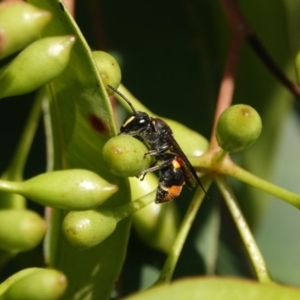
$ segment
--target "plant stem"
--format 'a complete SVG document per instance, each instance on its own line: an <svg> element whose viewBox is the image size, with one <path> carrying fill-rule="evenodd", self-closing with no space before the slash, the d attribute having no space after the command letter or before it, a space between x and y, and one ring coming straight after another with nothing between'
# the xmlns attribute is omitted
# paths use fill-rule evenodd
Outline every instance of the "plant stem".
<svg viewBox="0 0 300 300"><path fill-rule="evenodd" d="M218 176L215 180L223 196L229 210L238 229L246 249L250 258L256 274L258 279L262 283L268 283L272 282L264 260L262 255L249 228L247 223L238 205L235 197L229 185L225 176Z"/></svg>
<svg viewBox="0 0 300 300"><path fill-rule="evenodd" d="M35 135L41 113L41 94L39 93L36 97L32 105L31 110L28 117L18 144L10 162L7 168L3 173L1 177L3 180L18 181L22 181L24 169L27 159L32 143L33 139ZM0 209L5 209L9 208L18 209L24 209L26 205L26 199L22 196L18 194L9 193L1 194Z"/></svg>
<svg viewBox="0 0 300 300"><path fill-rule="evenodd" d="M254 33L250 35L249 35L247 39L248 42L251 47L256 54L262 61L266 67L277 79L283 85L295 96L295 100L299 103L300 103L300 87L296 84L291 81L278 66L269 54L265 48L262 43Z"/></svg>
<svg viewBox="0 0 300 300"><path fill-rule="evenodd" d="M217 103L214 119L213 128L210 140L210 148L213 149L218 148L218 147L215 135L216 128L218 120L223 111L231 105L232 100L234 91L235 83L235 75L239 56L242 45L244 41L244 37L237 32L231 37L230 44L227 59L224 72L223 78L221 82Z"/></svg>
<svg viewBox="0 0 300 300"><path fill-rule="evenodd" d="M54 167L54 147L53 136L51 120L50 105L50 98L49 100L50 88L48 84L47 86L42 89L43 94L42 97L42 103L43 121L45 138L46 154L46 171L51 172L49 171L53 171Z"/></svg>
<svg viewBox="0 0 300 300"><path fill-rule="evenodd" d="M11 180L21 180L23 176L23 172L25 164L27 160L28 155L38 124L41 113L41 102L42 98L40 92L36 97L33 104L25 126L17 147L9 166L5 172L3 178Z"/></svg>
<svg viewBox="0 0 300 300"><path fill-rule="evenodd" d="M226 151L222 149L221 148L218 152L220 153L216 153L217 158L217 162L219 163L223 163L221 162L226 158L229 153L229 152Z"/></svg>
<svg viewBox="0 0 300 300"><path fill-rule="evenodd" d="M0 191L11 193L17 193L19 194L21 190L20 185L23 183L21 182L14 182L0 179Z"/></svg>
<svg viewBox="0 0 300 300"><path fill-rule="evenodd" d="M221 161L219 161L219 152L217 151L213 152L211 151L197 158L198 159L192 158L190 160L194 167L198 168L205 169L213 175L213 176L221 174L227 175L231 176L252 186L268 193L276 197L281 199L299 209L300 209L300 195L285 189L269 182L245 170L234 163L228 155Z"/></svg>
<svg viewBox="0 0 300 300"><path fill-rule="evenodd" d="M274 60L267 51L262 43L259 39L254 31L251 27L241 11L238 4L239 4L237 0L221 0L222 5L226 14L227 18L233 32L238 30L243 35L254 52L261 60L266 67L279 82L283 85L295 96L299 104L300 101L300 87L296 84L291 81L278 66Z"/></svg>
<svg viewBox="0 0 300 300"><path fill-rule="evenodd" d="M204 191L200 188L198 188L195 193L183 220L176 238L171 250L166 261L162 270L160 276L155 285L163 283L169 283L172 277L182 249L194 220L196 215L203 200L205 196ZM207 178L203 178L202 181L205 190L209 190L208 189L211 183L211 180Z"/></svg>
<svg viewBox="0 0 300 300"><path fill-rule="evenodd" d="M260 189L274 196L279 198L292 205L299 209L300 209L300 195L297 194L280 187L265 180L260 178L257 176L243 169L234 163L230 160L226 160L226 163L222 165L219 172L236 178L252 186Z"/></svg>
<svg viewBox="0 0 300 300"><path fill-rule="evenodd" d="M146 206L150 204L154 201L153 194L157 191L152 191L141 198L137 200L130 202L122 206L121 206L114 211L114 215L118 222L140 210Z"/></svg>

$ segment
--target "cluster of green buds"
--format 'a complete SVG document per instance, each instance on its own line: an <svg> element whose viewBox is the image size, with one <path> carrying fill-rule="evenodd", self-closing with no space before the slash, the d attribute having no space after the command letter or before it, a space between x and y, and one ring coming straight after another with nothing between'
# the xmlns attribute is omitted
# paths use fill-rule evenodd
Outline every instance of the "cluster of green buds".
<svg viewBox="0 0 300 300"><path fill-rule="evenodd" d="M74 36L57 36L39 39L44 29L52 17L51 13L22 1L8 1L0 4L0 59L4 60L0 72L0 98L24 94L38 89L62 73L68 64L72 47L75 41ZM77 188L81 191L90 189L89 197L91 202L89 208L97 206L107 194L111 194L116 187L109 185L108 189L103 192L103 181L97 175L84 172L82 176L78 175L78 170L74 170L75 178L72 182L68 181L70 175L62 176L53 176L50 172L23 182L15 182L14 176L4 175L5 180L0 180L0 252L2 264L20 252L27 251L36 247L44 238L47 228L46 221L36 212L26 209L22 197L15 194L35 199L39 203L55 207L63 199L64 204L56 207L68 207L67 203L71 201L69 194L62 194L64 190L60 189L60 195L55 195L49 184L54 178L62 180L70 188ZM0 284L0 300L59 299L64 293L67 287L67 280L64 274L56 270L48 269L30 268L18 272ZM101 188L101 198L98 197ZM76 209L82 209L81 205Z"/></svg>
<svg viewBox="0 0 300 300"><path fill-rule="evenodd" d="M17 2L9 4L3 3L0 6L0 30L1 34L0 54L0 58L5 58L14 53L21 51L18 55L12 59L4 66L0 69L0 98L28 93L37 89L53 79L61 73L66 67L69 60L72 47L75 41L75 36L66 36L52 37L36 40L44 28L51 18L51 14L24 2ZM15 20L18 20L17 25Z"/></svg>
<svg viewBox="0 0 300 300"><path fill-rule="evenodd" d="M82 212L88 215L100 206L118 190L117 186L108 182L93 172L79 169L72 169L45 173L24 181L16 181L6 178L0 181L0 190L4 200L2 205L0 225L4 225L0 230L0 249L14 253L31 249L40 243L46 233L46 223L37 213L24 209L23 204L17 206L16 195L22 196L44 206L70 211L64 223L68 225L68 221L72 213L76 215ZM0 59L6 58L6 63L0 70L0 98L24 94L35 90L54 79L64 71L68 64L75 40L75 36L57 36L38 39L46 25L51 19L51 13L38 8L24 2L16 2L11 4L0 4ZM93 52L94 63L99 70L99 74L105 85L111 85L117 88L121 80L121 71L115 59L107 53L101 51ZM114 218L107 218L108 222L113 224ZM106 236L110 235L114 228L113 227ZM103 211L103 215L110 214ZM97 222L95 232L99 226ZM101 237L98 243L105 238ZM89 247L97 243L93 242Z"/></svg>
<svg viewBox="0 0 300 300"><path fill-rule="evenodd" d="M68 210L83 210L88 215L89 210L99 206L117 191L117 187L108 183L96 174L86 170L73 169L75 170L56 171L42 174L22 182L16 182L5 180L0 180L0 190L7 192L20 194L42 205ZM2 209L0 212L0 249L11 255L34 248L42 241L46 232L46 222L36 213L27 209ZM52 270L40 270L39 273L28 275L28 277L19 280L6 291L1 298L1 287L5 282L0 285L0 299L9 299L13 300L22 299L57 299L60 297L45 297L45 290L51 294L53 292L61 294L67 284L65 278L62 283L60 278L64 278L62 273ZM32 285L32 289L26 297L20 292L25 285ZM31 296L43 291L40 297ZM95 224L97 227L93 229L97 232L98 224ZM41 280L43 285L36 284Z"/></svg>

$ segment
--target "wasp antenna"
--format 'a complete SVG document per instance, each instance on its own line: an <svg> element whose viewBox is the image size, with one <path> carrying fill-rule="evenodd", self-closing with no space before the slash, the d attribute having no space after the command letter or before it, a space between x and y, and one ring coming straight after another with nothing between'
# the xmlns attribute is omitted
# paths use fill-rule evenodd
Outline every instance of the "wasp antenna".
<svg viewBox="0 0 300 300"><path fill-rule="evenodd" d="M136 110L135 109L129 100L121 93L115 88L109 85L106 86L108 87L117 94L128 103L132 110L134 114L136 114Z"/></svg>

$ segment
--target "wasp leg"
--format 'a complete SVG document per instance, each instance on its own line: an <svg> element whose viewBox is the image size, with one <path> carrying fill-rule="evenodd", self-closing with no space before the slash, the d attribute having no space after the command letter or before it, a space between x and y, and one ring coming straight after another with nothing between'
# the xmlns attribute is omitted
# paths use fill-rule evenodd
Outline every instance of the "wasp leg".
<svg viewBox="0 0 300 300"><path fill-rule="evenodd" d="M147 173L147 172L142 171L138 176L135 176L141 180L139 181L143 181ZM154 167L157 163L157 161L156 161L152 163L150 167L151 168L146 169L148 170Z"/></svg>
<svg viewBox="0 0 300 300"><path fill-rule="evenodd" d="M163 147L162 146L159 150L155 149L156 150L150 150L145 153L144 154L144 158L149 155L151 156L155 156L153 157L157 156L162 155L168 150L169 150L170 147L167 145Z"/></svg>
<svg viewBox="0 0 300 300"><path fill-rule="evenodd" d="M146 174L150 172L154 172L162 169L170 165L174 159L174 156L171 157L171 158L166 161L165 161L159 165L151 167L141 172L138 176L139 179L142 180L143 180ZM155 164L157 163L156 161Z"/></svg>

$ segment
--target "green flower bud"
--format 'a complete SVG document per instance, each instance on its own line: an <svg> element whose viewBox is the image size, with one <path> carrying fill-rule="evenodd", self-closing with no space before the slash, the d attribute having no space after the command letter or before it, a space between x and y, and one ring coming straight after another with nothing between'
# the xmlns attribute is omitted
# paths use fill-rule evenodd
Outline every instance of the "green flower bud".
<svg viewBox="0 0 300 300"><path fill-rule="evenodd" d="M52 37L39 40L33 43L26 48L11 62L1 74L0 79L0 98L28 93L40 87L53 79L61 73L66 67L69 61L71 50L75 40L75 36L64 36L60 37Z"/></svg>
<svg viewBox="0 0 300 300"><path fill-rule="evenodd" d="M113 194L117 191L117 186L109 184L109 183L99 176L91 171L78 169L72 169L70 170L56 171L42 174L21 183L21 194L43 205L70 210L82 210L94 208L100 205L108 199Z"/></svg>
<svg viewBox="0 0 300 300"><path fill-rule="evenodd" d="M13 284L20 279L26 276L39 270L41 270L41 268L26 268L12 275L3 282L0 285L0 298L1 300L3 299L2 296L7 289Z"/></svg>
<svg viewBox="0 0 300 300"><path fill-rule="evenodd" d="M0 50L0 59L4 58L11 54L20 50L28 45L38 38L39 35L42 31L46 24L50 21L51 17L51 13L33 6L27 3L19 1L21 2L0 3L0 39L1 43Z"/></svg>
<svg viewBox="0 0 300 300"><path fill-rule="evenodd" d="M181 148L183 150L187 157L191 158L192 157L197 157L202 155L207 151L209 147L209 143L207 139L197 132L180 123L170 119L163 118L168 124L171 128L173 132L174 136Z"/></svg>
<svg viewBox="0 0 300 300"><path fill-rule="evenodd" d="M64 219L62 226L62 230L67 240L70 244L76 248L81 249L86 249L90 248L99 244L107 238L113 233L115 229L117 224L117 220L112 212L106 209L99 209L97 210L89 210L85 211L69 212Z"/></svg>
<svg viewBox="0 0 300 300"><path fill-rule="evenodd" d="M44 236L46 231L46 223L39 215L32 211L28 210L20 210L6 209L4 210L0 210L0 248L4 250L11 251L16 251L16 252L29 250L35 247L40 243Z"/></svg>
<svg viewBox="0 0 300 300"><path fill-rule="evenodd" d="M138 235L143 242L151 247L162 251L168 253L173 244L177 234L179 226L179 220L177 208L174 202L167 203L169 205L157 205L154 201L158 183L158 179L153 173L149 173L142 182L136 178L129 178L131 189L132 199L136 200L143 197L151 197L153 200L151 204L145 207L133 215L133 226Z"/></svg>
<svg viewBox="0 0 300 300"><path fill-rule="evenodd" d="M216 132L216 138L219 145L222 149L228 152L237 152L245 149L255 142L259 138L262 128L262 122L260 117L256 110L250 106L242 104L237 104L239 105L234 105L226 109L221 115L218 121Z"/></svg>
<svg viewBox="0 0 300 300"><path fill-rule="evenodd" d="M153 173L148 173L146 177L142 181L137 178L133 177L130 177L129 179L131 191L131 195L132 201L138 200L139 199L147 195L151 196L154 202L155 194L152 192L156 192L158 184L158 180L157 176Z"/></svg>
<svg viewBox="0 0 300 300"><path fill-rule="evenodd" d="M15 282L6 290L1 299L6 300L54 300L59 299L64 293L67 287L67 280L66 276L62 273L56 270L50 269L39 269L19 279Z"/></svg>
<svg viewBox="0 0 300 300"><path fill-rule="evenodd" d="M24 209L26 206L26 201L25 197L17 194L4 192L0 191L0 210L3 209Z"/></svg>
<svg viewBox="0 0 300 300"><path fill-rule="evenodd" d="M94 58L96 64L101 78L105 86L109 85L117 89L120 84L121 80L121 70L115 58L108 53L103 51L93 51L92 54ZM107 91L110 95L114 93L111 89L107 88Z"/></svg>
<svg viewBox="0 0 300 300"><path fill-rule="evenodd" d="M103 158L108 168L111 173L117 176L123 177L138 176L140 172L144 170L150 166L152 158L148 154L145 158L144 155L148 150L144 143L131 136L127 135L119 135L112 138L107 141L102 150Z"/></svg>
<svg viewBox="0 0 300 300"><path fill-rule="evenodd" d="M145 207L133 215L133 222L134 228L138 235L144 243L148 245L153 248L160 250L168 254L177 235L179 227L179 215L177 207L175 202L171 202L166 205L158 205L154 202L149 205Z"/></svg>
<svg viewBox="0 0 300 300"><path fill-rule="evenodd" d="M74 169L66 170L50 172L39 175L23 182L0 181L0 188L4 191L16 193L20 194L42 205L69 210L82 210L95 208L104 202L113 194L118 190L117 186L110 184L96 174L88 170Z"/></svg>

